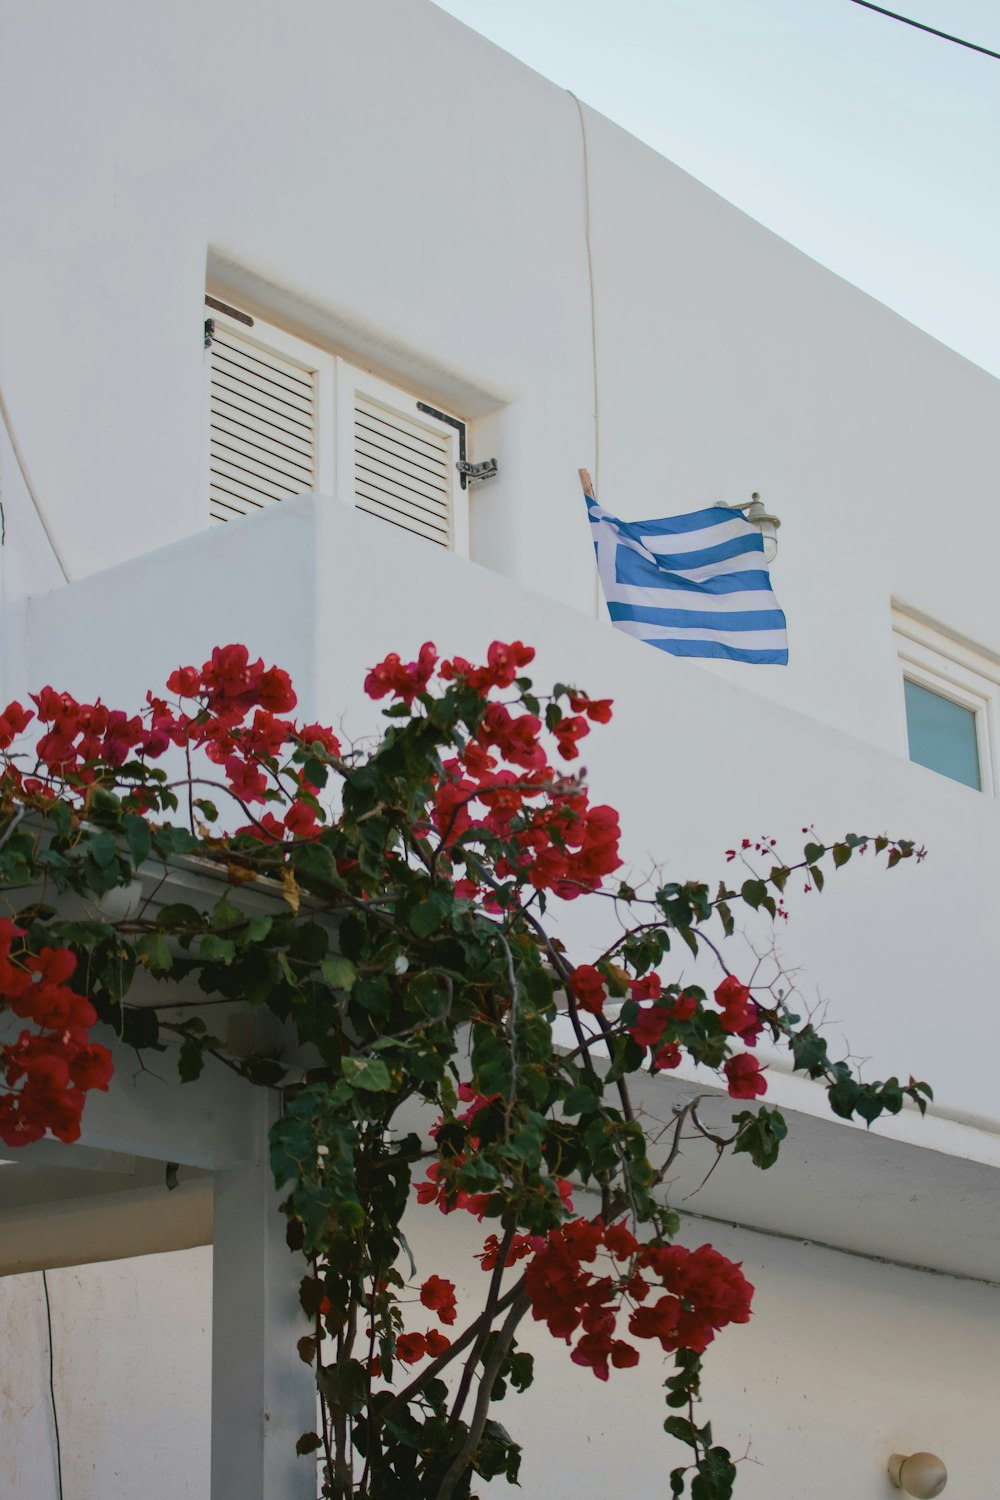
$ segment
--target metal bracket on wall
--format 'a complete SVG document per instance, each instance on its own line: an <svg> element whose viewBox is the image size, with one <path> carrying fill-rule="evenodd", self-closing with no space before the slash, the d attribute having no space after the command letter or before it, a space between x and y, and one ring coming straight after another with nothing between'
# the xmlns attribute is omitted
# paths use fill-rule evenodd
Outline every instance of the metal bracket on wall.
<svg viewBox="0 0 1000 1500"><path fill-rule="evenodd" d="M498 476L498 464L495 457L479 463L472 463L459 460L457 467L464 483L473 484L493 479Z"/></svg>
<svg viewBox="0 0 1000 1500"><path fill-rule="evenodd" d="M205 320L204 327L204 346L207 350L211 347L215 331L215 320L210 318Z"/></svg>
<svg viewBox="0 0 1000 1500"><path fill-rule="evenodd" d="M481 463L474 464L467 461L466 423L450 414L435 408L419 400L416 404L418 410L453 427L458 432L458 461L456 465L459 474L461 488L465 489L470 485L496 476L498 472L497 462L494 458Z"/></svg>

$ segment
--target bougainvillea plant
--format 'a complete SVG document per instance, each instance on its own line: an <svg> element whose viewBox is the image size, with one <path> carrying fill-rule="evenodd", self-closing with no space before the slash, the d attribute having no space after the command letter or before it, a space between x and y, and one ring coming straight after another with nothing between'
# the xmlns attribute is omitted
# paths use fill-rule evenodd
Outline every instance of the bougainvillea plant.
<svg viewBox="0 0 1000 1500"><path fill-rule="evenodd" d="M617 813L592 802L574 767L582 738L611 717L611 703L562 684L541 700L524 674L533 650L494 642L483 665L440 659L429 643L409 665L392 654L369 672L367 694L388 703L384 736L366 749L344 749L329 727L297 722L290 678L234 645L216 649L202 668L184 667L134 716L48 688L0 715L0 875L9 909L0 930L0 1138L11 1148L51 1135L76 1140L87 1091L112 1084L112 1052L90 1035L99 1020L133 1048L175 1049L182 1081L221 1064L282 1099L270 1151L291 1249L304 1257L302 1358L315 1368L323 1420L297 1446L320 1462L324 1496L378 1500L466 1500L479 1478L517 1478L521 1450L490 1411L507 1390L530 1385L533 1361L515 1336L525 1318L543 1325L599 1381L643 1360L658 1382L668 1354L665 1430L690 1450L670 1479L671 1494L726 1500L737 1469L698 1414L702 1354L723 1327L749 1320L753 1290L738 1266L708 1245L692 1250L675 1242L679 1221L665 1189L685 1129L702 1130L697 1096L679 1095L666 1145L652 1145L632 1104L630 1074L674 1072L687 1059L741 1105L718 1145L769 1169L787 1131L753 1050L762 1034L789 1051L792 1067L824 1085L835 1113L868 1121L930 1096L923 1082L864 1082L784 1000L729 973L722 955L736 903L777 916L793 870L820 888L824 869L871 849L893 864L923 854L910 842L852 835L832 845L809 841L800 860L786 863L765 843L740 888L672 883L641 893L621 880ZM483 1223L481 1299L460 1310L454 1283L437 1272L414 1276L401 1220L420 1211L470 1215ZM619 922L609 947L573 959L547 925L556 905L579 900L614 902ZM211 1028L228 1003L271 1011L282 1039L263 1056L237 1051ZM165 867L191 856L214 866L221 894L210 907L157 902ZM718 965L713 991L669 978L676 943ZM162 1005L129 999L139 971L162 984ZM409 1122L417 1102L427 1113L423 1134ZM248 885L271 905L246 910Z"/></svg>

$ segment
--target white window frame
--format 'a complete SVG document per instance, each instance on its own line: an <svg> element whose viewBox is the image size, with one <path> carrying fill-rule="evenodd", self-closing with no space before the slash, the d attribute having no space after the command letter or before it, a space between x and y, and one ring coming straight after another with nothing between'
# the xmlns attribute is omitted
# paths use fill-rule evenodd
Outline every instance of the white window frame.
<svg viewBox="0 0 1000 1500"><path fill-rule="evenodd" d="M1000 661L895 605L891 613L901 671L899 689L905 749L908 754L904 689L904 681L909 680L971 711L974 715L981 787L983 794L997 797L1000 786Z"/></svg>
<svg viewBox="0 0 1000 1500"><path fill-rule="evenodd" d="M266 351L271 350L315 374L316 491L334 495L346 504L356 505L354 474L354 406L356 393L448 439L451 476L451 524L448 550L461 557L469 557L469 491L462 487L457 465L460 454L458 427L418 408L420 398L308 340L291 333L254 313L252 327L206 304L206 315L215 325ZM206 426L205 457L206 495L209 475L211 349L206 348L206 406L209 416ZM224 292L208 291L219 301L226 300Z"/></svg>
<svg viewBox="0 0 1000 1500"><path fill-rule="evenodd" d="M336 411L337 495L355 505L354 471L355 455L355 396L360 395L391 413L397 412L447 440L449 446L451 479L451 529L449 550L456 555L467 558L469 554L469 514L468 491L461 486L457 465L459 454L458 431L456 427L418 409L418 397L338 357Z"/></svg>
<svg viewBox="0 0 1000 1500"><path fill-rule="evenodd" d="M265 352L270 350L315 374L316 490L331 491L334 483L334 426L332 416L335 404L336 380L336 357L327 351L255 315L251 326L210 307L206 310L215 327L225 329L246 342L256 345ZM211 349L208 347L209 383L211 378Z"/></svg>

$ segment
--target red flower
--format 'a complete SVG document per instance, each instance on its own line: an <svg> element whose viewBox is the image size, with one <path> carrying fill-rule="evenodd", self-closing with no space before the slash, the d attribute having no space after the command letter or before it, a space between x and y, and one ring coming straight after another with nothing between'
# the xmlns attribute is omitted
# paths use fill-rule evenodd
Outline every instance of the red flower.
<svg viewBox="0 0 1000 1500"><path fill-rule="evenodd" d="M437 1312L442 1323L453 1324L457 1317L457 1312L454 1282L441 1278L435 1274L429 1277L421 1286L420 1301L427 1308Z"/></svg>
<svg viewBox="0 0 1000 1500"><path fill-rule="evenodd" d="M635 1308L630 1317L628 1330L637 1338L657 1338L668 1352L676 1346L672 1341L680 1316L681 1306L674 1296L662 1296L656 1303Z"/></svg>
<svg viewBox="0 0 1000 1500"><path fill-rule="evenodd" d="M664 1031L670 1020L670 1015L666 1008L659 1006L641 1008L635 1022L627 1028L629 1035L642 1047L655 1047L660 1041Z"/></svg>
<svg viewBox="0 0 1000 1500"><path fill-rule="evenodd" d="M399 1334L396 1340L396 1357L405 1364L412 1364L425 1357L427 1350L427 1343L424 1335L417 1332Z"/></svg>
<svg viewBox="0 0 1000 1500"><path fill-rule="evenodd" d="M316 834L319 828L319 821L315 808L305 801L294 801L285 817L284 821L287 832L297 838L305 838Z"/></svg>
<svg viewBox="0 0 1000 1500"><path fill-rule="evenodd" d="M685 992L670 1001L671 1012L671 1020L678 1022L683 1022L692 1018L696 1013L698 1006L698 1001L694 996Z"/></svg>
<svg viewBox="0 0 1000 1500"><path fill-rule="evenodd" d="M563 758L568 760L577 758L579 753L577 742L589 733L589 726L584 718L579 716L575 716L562 719L553 729L553 734L557 742L559 751Z"/></svg>
<svg viewBox="0 0 1000 1500"><path fill-rule="evenodd" d="M32 711L25 710L19 702L15 700L8 704L0 718L0 750L8 748L16 737L23 731L35 716Z"/></svg>
<svg viewBox="0 0 1000 1500"><path fill-rule="evenodd" d="M504 1267L509 1267L538 1248L536 1238L529 1234L515 1235L508 1250ZM493 1271L499 1258L500 1242L497 1234L491 1234L484 1240L484 1250L475 1257L480 1260L483 1271Z"/></svg>
<svg viewBox="0 0 1000 1500"><path fill-rule="evenodd" d="M605 1245L616 1259L625 1260L631 1257L638 1248L638 1243L623 1221L612 1225L606 1230L604 1238Z"/></svg>
<svg viewBox="0 0 1000 1500"><path fill-rule="evenodd" d="M74 1085L81 1090L85 1091L96 1088L106 1092L114 1071L111 1052L101 1044L84 1044L69 1066L70 1077Z"/></svg>
<svg viewBox="0 0 1000 1500"><path fill-rule="evenodd" d="M767 1087L759 1062L745 1053L730 1058L723 1064L728 1083L728 1091L731 1096L738 1099L753 1099L766 1093Z"/></svg>
<svg viewBox="0 0 1000 1500"><path fill-rule="evenodd" d="M267 778L256 764L247 762L234 754L225 760L225 769L229 783L236 796L244 802L264 802L268 786Z"/></svg>
<svg viewBox="0 0 1000 1500"><path fill-rule="evenodd" d="M724 1030L730 1034L739 1035L748 1045L754 1045L763 1027L756 1004L752 1001L749 988L729 974L715 990L715 998L722 1010L721 1022Z"/></svg>
<svg viewBox="0 0 1000 1500"><path fill-rule="evenodd" d="M634 979L629 981L630 996L637 1001L648 999L658 1000L663 992L660 977L657 973L653 972L641 978Z"/></svg>
<svg viewBox="0 0 1000 1500"><path fill-rule="evenodd" d="M596 968L585 964L575 968L570 980L570 987L573 995L581 1009L595 1015L602 1015L606 991L604 980Z"/></svg>
<svg viewBox="0 0 1000 1500"><path fill-rule="evenodd" d="M341 744L336 735L330 729L316 723L301 727L297 732L300 743L310 746L318 742L330 755L339 756L341 751Z"/></svg>
<svg viewBox="0 0 1000 1500"><path fill-rule="evenodd" d="M653 1054L652 1067L654 1072L673 1069L679 1066L682 1055L679 1047L676 1043L670 1042L658 1048Z"/></svg>
<svg viewBox="0 0 1000 1500"><path fill-rule="evenodd" d="M451 1340L436 1329L429 1329L424 1336L426 1352L431 1358L436 1358L443 1354L451 1345Z"/></svg>
<svg viewBox="0 0 1000 1500"><path fill-rule="evenodd" d="M488 664L483 667L475 668L463 658L459 657L442 662L440 676L447 681L457 680L483 696L493 688L507 688L514 682L519 670L534 660L535 650L518 641L509 644L493 641L487 652Z"/></svg>
<svg viewBox="0 0 1000 1500"><path fill-rule="evenodd" d="M608 723L612 716L612 699L595 700L589 699L586 694L576 693L569 693L569 705L574 714L584 713L592 722L601 723Z"/></svg>
<svg viewBox="0 0 1000 1500"><path fill-rule="evenodd" d="M545 768L547 762L544 750L538 740L542 722L534 715L526 713L514 718L503 704L491 702L487 706L477 738L483 747L495 746L508 762L528 770Z"/></svg>
<svg viewBox="0 0 1000 1500"><path fill-rule="evenodd" d="M364 690L372 699L380 699L390 693L409 705L417 695L423 692L433 674L437 659L437 651L432 643L428 642L421 647L417 661L404 666L397 653L391 653L371 670L365 680Z"/></svg>
<svg viewBox="0 0 1000 1500"><path fill-rule="evenodd" d="M166 686L168 691L180 697L191 697L199 693L201 689L201 674L192 666L177 668L167 679Z"/></svg>

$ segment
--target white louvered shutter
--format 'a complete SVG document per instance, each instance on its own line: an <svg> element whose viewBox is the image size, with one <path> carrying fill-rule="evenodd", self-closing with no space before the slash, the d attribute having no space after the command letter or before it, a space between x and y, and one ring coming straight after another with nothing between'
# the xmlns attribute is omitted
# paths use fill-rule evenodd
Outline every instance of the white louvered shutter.
<svg viewBox="0 0 1000 1500"><path fill-rule="evenodd" d="M468 510L456 466L459 455L459 426L421 410L416 397L339 360L338 365L338 430L340 495L349 496L360 509L435 544L466 555L468 551Z"/></svg>
<svg viewBox="0 0 1000 1500"><path fill-rule="evenodd" d="M267 505L320 487L322 404L324 395L330 400L333 358L305 342L256 320L252 329L242 329L232 321L216 315L211 336L210 451L210 513L213 521L226 521L252 514Z"/></svg>

